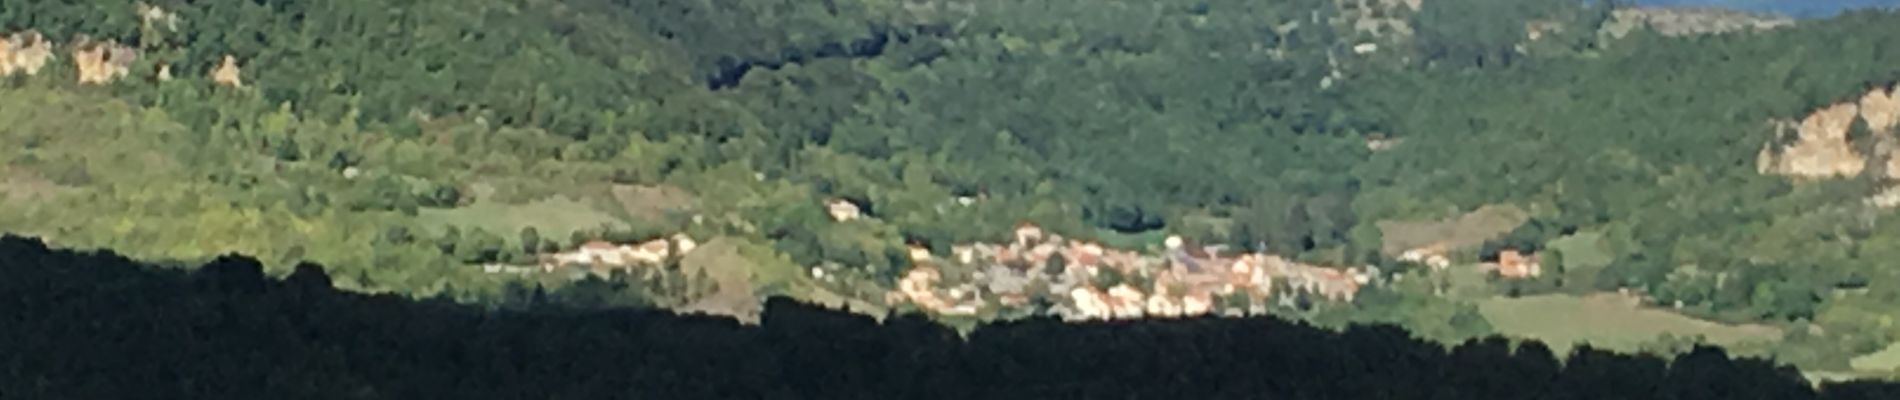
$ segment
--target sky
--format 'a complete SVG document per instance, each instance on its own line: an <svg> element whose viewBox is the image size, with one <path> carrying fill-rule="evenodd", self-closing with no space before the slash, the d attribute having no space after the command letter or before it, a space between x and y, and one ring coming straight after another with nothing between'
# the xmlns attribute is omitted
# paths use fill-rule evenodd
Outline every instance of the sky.
<svg viewBox="0 0 1900 400"><path fill-rule="evenodd" d="M1800 17L1827 17L1847 9L1873 7L1893 7L1900 6L1900 0L1635 0L1637 4L1646 5L1677 6L1718 6L1756 11L1768 11Z"/></svg>

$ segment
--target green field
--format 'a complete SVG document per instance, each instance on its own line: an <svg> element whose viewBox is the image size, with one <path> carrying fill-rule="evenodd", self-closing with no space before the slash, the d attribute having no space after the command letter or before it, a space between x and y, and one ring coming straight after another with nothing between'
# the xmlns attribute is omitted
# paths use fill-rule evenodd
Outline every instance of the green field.
<svg viewBox="0 0 1900 400"><path fill-rule="evenodd" d="M1566 354L1574 344L1587 343L1595 347L1619 351L1636 351L1641 344L1666 334L1682 337L1702 336L1708 343L1726 346L1752 342L1773 342L1782 336L1778 328L1761 325L1729 325L1696 319L1663 310L1640 306L1622 297L1610 293L1590 296L1554 295L1529 296L1518 298L1495 298L1478 301L1480 310L1497 332L1508 336L1537 339L1546 343L1559 354Z"/></svg>
<svg viewBox="0 0 1900 400"><path fill-rule="evenodd" d="M1856 357L1849 361L1855 371L1878 372L1889 372L1900 368L1900 342L1888 346L1881 351Z"/></svg>
<svg viewBox="0 0 1900 400"><path fill-rule="evenodd" d="M524 204L508 204L493 202L478 202L471 205L449 209L423 209L418 214L418 218L432 229L440 230L452 226L464 229L481 229L511 239L524 228L532 226L545 238L568 238L574 231L600 227L604 225L625 226L626 223L585 203L564 197L555 197Z"/></svg>
<svg viewBox="0 0 1900 400"><path fill-rule="evenodd" d="M1578 233L1552 240L1548 243L1547 247L1562 254L1563 265L1568 268L1588 268L1593 269L1605 267L1613 261L1615 256L1602 243L1602 234L1598 232L1578 232Z"/></svg>

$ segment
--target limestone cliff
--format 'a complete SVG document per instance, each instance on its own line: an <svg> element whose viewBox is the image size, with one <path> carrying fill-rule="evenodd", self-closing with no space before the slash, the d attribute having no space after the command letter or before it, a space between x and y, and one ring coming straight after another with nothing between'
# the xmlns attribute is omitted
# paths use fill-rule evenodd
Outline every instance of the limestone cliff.
<svg viewBox="0 0 1900 400"><path fill-rule="evenodd" d="M1424 0L1335 0L1334 4L1338 9L1340 16L1335 22L1349 27L1353 32L1379 38L1401 38L1410 37L1413 33L1413 29L1408 20L1410 15L1422 9Z"/></svg>
<svg viewBox="0 0 1900 400"><path fill-rule="evenodd" d="M1796 20L1786 16L1754 13L1718 8L1636 7L1628 7L1614 10L1612 19L1603 26L1603 32L1613 37L1621 37L1638 28L1646 26L1665 36L1681 36L1767 30L1793 25Z"/></svg>
<svg viewBox="0 0 1900 400"><path fill-rule="evenodd" d="M15 74L36 75L53 57L51 46L37 31L26 31L7 35L0 35L0 77L9 76Z"/></svg>
<svg viewBox="0 0 1900 400"><path fill-rule="evenodd" d="M209 73L209 78L217 84L233 87L243 87L240 70L235 57L230 55L225 55L221 60L220 64Z"/></svg>
<svg viewBox="0 0 1900 400"><path fill-rule="evenodd" d="M138 56L137 50L113 40L95 41L82 37L73 47L72 56L78 71L78 82L84 84L102 84L114 81L128 75L132 63Z"/></svg>
<svg viewBox="0 0 1900 400"><path fill-rule="evenodd" d="M1857 99L1844 101L1817 109L1798 122L1787 120L1771 121L1777 130L1776 140L1764 145L1758 156L1758 172L1802 178L1826 178L1858 176L1866 173L1884 180L1900 179L1900 97L1900 88L1890 86L1872 89ZM1900 205L1900 193L1891 190L1869 201L1884 206ZM1855 138L1856 122L1864 123L1866 138L1861 142L1871 145L1858 145Z"/></svg>
<svg viewBox="0 0 1900 400"><path fill-rule="evenodd" d="M1814 111L1798 122L1782 120L1772 121L1778 137L1789 143L1777 149L1773 142L1765 146L1758 157L1758 172L1812 178L1820 178L1859 175L1866 165L1866 156L1855 149L1848 137L1849 130L1859 117L1859 105L1851 102L1831 105Z"/></svg>

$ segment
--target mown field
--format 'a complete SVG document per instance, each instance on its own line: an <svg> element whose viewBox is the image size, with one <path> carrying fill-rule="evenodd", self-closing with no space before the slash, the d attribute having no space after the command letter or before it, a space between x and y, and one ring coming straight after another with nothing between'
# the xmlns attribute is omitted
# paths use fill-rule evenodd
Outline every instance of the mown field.
<svg viewBox="0 0 1900 400"><path fill-rule="evenodd" d="M1652 341L1665 334L1681 337L1702 337L1707 343L1729 346L1754 342L1774 342L1783 335L1779 328L1763 325L1731 325L1696 319L1672 312L1643 306L1629 298L1611 294L1584 295L1546 295L1511 298L1500 297L1478 301L1480 310L1498 332L1508 336L1534 338L1545 342L1560 354L1566 353L1573 345L1587 343L1595 347L1623 351L1637 351L1643 343Z"/></svg>

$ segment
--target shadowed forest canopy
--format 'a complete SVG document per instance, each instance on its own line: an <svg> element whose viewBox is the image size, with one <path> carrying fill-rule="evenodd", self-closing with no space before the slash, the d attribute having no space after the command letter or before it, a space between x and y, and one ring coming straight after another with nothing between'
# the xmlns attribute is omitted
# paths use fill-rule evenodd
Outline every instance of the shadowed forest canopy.
<svg viewBox="0 0 1900 400"><path fill-rule="evenodd" d="M1515 345L1499 338L1471 341L1448 351L1387 325L1334 332L1265 317L1077 324L1041 319L986 325L967 337L913 315L883 321L780 299L770 300L763 326L743 326L727 320L649 310L574 310L544 302L557 292L502 310L336 291L321 267L305 263L282 281L265 277L256 261L236 256L220 258L189 274L134 263L114 255L50 251L37 242L8 235L0 238L0 271L13 278L0 282L0 316L17 323L1 324L0 361L15 367L0 379L0 391L29 398L159 397L168 398L405 398L443 396L469 399L543 397L622 398L1098 398L1499 398L1503 397L1733 399L1883 398L1896 392L1893 384L1859 382L1811 387L1790 369L1704 347L1671 360L1581 348L1561 360L1540 342Z"/></svg>

